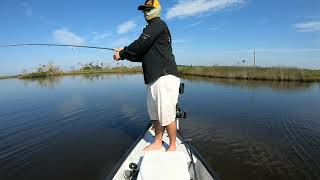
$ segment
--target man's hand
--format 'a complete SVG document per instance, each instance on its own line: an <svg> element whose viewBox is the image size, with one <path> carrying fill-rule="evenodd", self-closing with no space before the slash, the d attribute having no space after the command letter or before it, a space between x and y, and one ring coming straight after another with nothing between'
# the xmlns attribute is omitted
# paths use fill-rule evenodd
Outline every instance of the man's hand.
<svg viewBox="0 0 320 180"><path fill-rule="evenodd" d="M125 48L117 48L115 49L116 51L113 57L114 59L114 60L118 61L122 59L121 58L119 52Z"/></svg>

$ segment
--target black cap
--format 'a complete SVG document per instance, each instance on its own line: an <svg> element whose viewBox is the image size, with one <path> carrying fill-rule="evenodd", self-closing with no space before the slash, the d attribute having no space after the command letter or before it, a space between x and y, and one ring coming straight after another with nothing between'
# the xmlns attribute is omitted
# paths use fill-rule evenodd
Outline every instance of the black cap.
<svg viewBox="0 0 320 180"><path fill-rule="evenodd" d="M140 5L138 8L139 11L141 11L153 9L153 6L145 5Z"/></svg>
<svg viewBox="0 0 320 180"><path fill-rule="evenodd" d="M139 6L138 9L139 10L141 11L153 9L154 7L153 6L154 0L146 0L144 4Z"/></svg>

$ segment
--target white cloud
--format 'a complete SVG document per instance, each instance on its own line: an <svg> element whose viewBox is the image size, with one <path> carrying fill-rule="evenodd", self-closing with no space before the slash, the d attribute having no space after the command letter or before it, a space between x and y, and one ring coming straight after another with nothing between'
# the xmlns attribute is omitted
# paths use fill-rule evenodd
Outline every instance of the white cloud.
<svg viewBox="0 0 320 180"><path fill-rule="evenodd" d="M310 22L305 22L296 24L294 25L297 31L300 32L319 32L320 30L320 21L308 21Z"/></svg>
<svg viewBox="0 0 320 180"><path fill-rule="evenodd" d="M72 32L71 33L68 29L62 28L63 29L59 29L55 30L53 34L55 42L65 44L80 45L84 44L84 39L78 36Z"/></svg>
<svg viewBox="0 0 320 180"><path fill-rule="evenodd" d="M112 36L112 33L108 32L102 33L101 34L96 32L91 33L94 35L91 41L89 42L93 43L98 42L96 41L104 40L109 37Z"/></svg>
<svg viewBox="0 0 320 180"><path fill-rule="evenodd" d="M179 0L177 4L176 4L171 8L169 10L166 15L166 19L171 19L177 17L181 17L194 16L203 13L216 11L221 10L228 7L244 4L244 0L183 0Z"/></svg>
<svg viewBox="0 0 320 180"><path fill-rule="evenodd" d="M117 29L118 34L124 34L134 29L137 25L135 21L130 20L130 21L125 22L119 25Z"/></svg>
<svg viewBox="0 0 320 180"><path fill-rule="evenodd" d="M22 2L21 1L20 6L24 8L25 14L28 16L32 16L33 15L33 11L29 3L27 2Z"/></svg>

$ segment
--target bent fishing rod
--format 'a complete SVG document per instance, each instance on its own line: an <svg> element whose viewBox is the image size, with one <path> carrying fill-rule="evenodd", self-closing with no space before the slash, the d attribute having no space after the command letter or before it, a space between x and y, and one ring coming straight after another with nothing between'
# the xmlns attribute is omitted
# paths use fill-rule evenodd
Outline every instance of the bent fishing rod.
<svg viewBox="0 0 320 180"><path fill-rule="evenodd" d="M61 44L11 44L7 45L0 45L0 48L8 47L12 47L27 46L47 46L64 47L69 47L80 48L84 48L97 49L104 50L117 51L116 49L110 48L101 47L91 46L77 45Z"/></svg>

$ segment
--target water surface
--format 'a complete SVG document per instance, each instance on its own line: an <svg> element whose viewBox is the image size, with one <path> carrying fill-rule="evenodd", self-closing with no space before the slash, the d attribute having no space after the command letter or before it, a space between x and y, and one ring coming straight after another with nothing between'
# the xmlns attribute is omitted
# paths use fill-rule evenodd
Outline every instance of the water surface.
<svg viewBox="0 0 320 180"><path fill-rule="evenodd" d="M103 179L139 135L148 122L145 92L142 75L106 75L94 76L69 76L47 79L27 80L9 79L0 81L0 179L96 179ZM248 81L217 79L187 77L183 80L186 85L185 94L181 97L180 102L184 110L188 112L189 119L183 122L182 127L184 135L193 139L192 143L220 175L224 179L318 179L320 172L320 84L301 83Z"/></svg>

